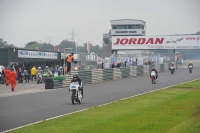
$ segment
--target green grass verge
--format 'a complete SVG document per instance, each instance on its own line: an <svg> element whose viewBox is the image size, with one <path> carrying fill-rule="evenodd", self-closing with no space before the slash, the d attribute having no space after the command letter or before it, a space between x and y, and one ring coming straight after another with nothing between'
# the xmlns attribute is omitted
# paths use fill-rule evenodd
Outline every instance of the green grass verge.
<svg viewBox="0 0 200 133"><path fill-rule="evenodd" d="M16 133L199 133L200 131L200 80L182 85L179 85L175 87L154 92L132 98L113 103L105 106L91 108L89 110L73 114L47 121L20 129L11 132Z"/></svg>

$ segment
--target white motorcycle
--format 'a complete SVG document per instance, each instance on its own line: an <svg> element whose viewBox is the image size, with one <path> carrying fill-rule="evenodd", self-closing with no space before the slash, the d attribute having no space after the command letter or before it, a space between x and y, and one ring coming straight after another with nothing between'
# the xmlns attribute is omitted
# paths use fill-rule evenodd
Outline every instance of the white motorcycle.
<svg viewBox="0 0 200 133"><path fill-rule="evenodd" d="M71 98L72 104L75 104L77 101L77 103L81 103L82 101L83 96L82 95L82 91L80 91L80 86L81 88L82 84L81 82L81 86L77 83L79 82L72 82L69 87L70 87L71 94Z"/></svg>
<svg viewBox="0 0 200 133"><path fill-rule="evenodd" d="M44 77L43 79L43 74L42 73L38 73L37 80L37 84L43 83Z"/></svg>

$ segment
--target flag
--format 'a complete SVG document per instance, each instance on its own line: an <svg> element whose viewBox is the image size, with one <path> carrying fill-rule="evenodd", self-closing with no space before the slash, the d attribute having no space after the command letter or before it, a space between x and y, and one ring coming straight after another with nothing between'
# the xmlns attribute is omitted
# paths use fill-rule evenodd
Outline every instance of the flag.
<svg viewBox="0 0 200 133"><path fill-rule="evenodd" d="M87 49L89 55L90 53L90 42L88 40L87 45Z"/></svg>

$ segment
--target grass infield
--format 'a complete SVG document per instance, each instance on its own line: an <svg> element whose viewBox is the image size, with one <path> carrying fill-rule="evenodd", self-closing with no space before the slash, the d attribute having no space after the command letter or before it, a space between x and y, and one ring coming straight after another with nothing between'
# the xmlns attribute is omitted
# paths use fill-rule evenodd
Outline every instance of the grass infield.
<svg viewBox="0 0 200 133"><path fill-rule="evenodd" d="M199 133L200 131L200 80L198 80L193 82L180 85L172 88L161 90L124 100L119 101L108 105L98 107L94 107L82 112L76 113L47 121L44 121L40 123L12 131L12 133Z"/></svg>

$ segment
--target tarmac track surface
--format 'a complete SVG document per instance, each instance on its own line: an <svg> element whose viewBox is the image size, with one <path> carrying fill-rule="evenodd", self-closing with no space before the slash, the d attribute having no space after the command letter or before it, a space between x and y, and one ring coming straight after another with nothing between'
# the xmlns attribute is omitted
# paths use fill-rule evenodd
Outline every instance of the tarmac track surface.
<svg viewBox="0 0 200 133"><path fill-rule="evenodd" d="M83 103L79 104L71 105L71 94L68 90L68 88L55 90L51 91L47 91L35 93L19 95L4 97L0 97L0 132L15 128L35 122L61 115L84 109L95 106L100 105L121 99L135 95L151 91L169 86L180 83L185 82L199 78L200 78L200 67L196 66L192 74L189 74L188 69L178 69L173 75L168 72L159 73L159 76L157 84L151 84L149 75L129 78L112 81L96 84L89 85L85 85L84 90L84 96Z"/></svg>

